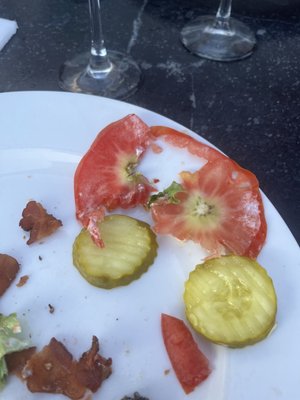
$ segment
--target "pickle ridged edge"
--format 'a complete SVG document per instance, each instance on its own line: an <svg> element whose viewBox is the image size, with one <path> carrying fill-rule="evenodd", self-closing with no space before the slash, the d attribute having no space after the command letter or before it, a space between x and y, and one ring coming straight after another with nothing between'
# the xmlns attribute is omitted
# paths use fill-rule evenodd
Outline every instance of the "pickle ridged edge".
<svg viewBox="0 0 300 400"><path fill-rule="evenodd" d="M122 230L118 239L118 240L122 242L122 235L124 227L124 221L126 225L126 220L132 224L133 220L136 227L136 233L140 231L142 227L143 235L145 231L149 238L149 250L145 250L145 257L141 259L140 265L135 266L134 271L126 272L126 271L118 278L109 277L109 262L106 271L106 272L97 276L87 273L88 266L86 261L87 255L84 256L85 260L83 263L81 253L81 239L85 236L84 240L90 234L83 228L75 240L73 246L73 263L84 279L94 286L106 289L111 289L120 286L124 286L129 284L133 281L139 279L149 268L153 264L157 254L158 245L155 234L147 223L128 216L113 214L104 218L106 222L113 220L115 224L118 218L122 218ZM97 248L91 239L87 240L88 244L92 248L93 252L99 252L101 258L101 248ZM126 252L122 255L126 258ZM100 231L101 229L101 222L100 224Z"/></svg>

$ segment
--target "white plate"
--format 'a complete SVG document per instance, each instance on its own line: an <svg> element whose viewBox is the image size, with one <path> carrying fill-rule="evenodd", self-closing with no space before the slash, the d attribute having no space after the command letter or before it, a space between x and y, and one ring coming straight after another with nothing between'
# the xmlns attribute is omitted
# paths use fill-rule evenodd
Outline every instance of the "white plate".
<svg viewBox="0 0 300 400"><path fill-rule="evenodd" d="M300 348L300 277L299 248L288 228L270 202L264 197L268 231L267 242L258 259L273 278L278 297L277 330L265 341L243 349L233 350L213 345L197 338L200 346L211 361L213 371L209 378L190 395L186 397L172 371L165 350L160 333L160 313L164 312L184 319L182 299L183 282L191 268L202 259L204 252L193 244L180 245L176 240L167 237L159 238L159 254L155 263L141 278L128 286L107 291L95 288L84 281L72 265L71 251L73 240L81 228L74 217L73 174L78 162L102 127L130 113L135 113L150 125L166 125L182 130L187 130L174 122L152 112L126 103L90 96L51 92L0 93L0 252L14 256L21 264L20 276L29 275L29 281L20 289L13 284L1 299L0 312L5 314L17 312L32 342L41 349L53 336L62 341L76 357L89 348L92 335L99 336L102 355L113 358L113 373L95 395L94 399L117 400L136 391L152 400L180 399L231 400L275 399L296 400L299 394ZM41 202L49 212L62 219L64 226L41 244L26 245L23 232L18 225L23 208L30 198ZM48 399L66 399L59 395L32 395L16 377L10 377L7 385L0 397L5 400ZM164 183L168 181L176 168L180 170L185 162L198 163L187 154L182 162L170 153L165 166L151 163L151 155L143 161L142 170L155 177L157 165L164 174ZM143 212L135 210L132 214L141 218L148 218ZM48 304L55 306L55 313L49 314Z"/></svg>

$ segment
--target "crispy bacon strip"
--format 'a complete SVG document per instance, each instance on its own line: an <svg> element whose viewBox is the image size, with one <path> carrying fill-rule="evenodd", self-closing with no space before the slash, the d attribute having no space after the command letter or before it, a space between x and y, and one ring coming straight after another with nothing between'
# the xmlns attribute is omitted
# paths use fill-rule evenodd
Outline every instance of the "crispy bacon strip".
<svg viewBox="0 0 300 400"><path fill-rule="evenodd" d="M16 259L8 255L4 254L0 254L0 296L2 296L6 290L7 290L11 283L15 278L19 270L19 264Z"/></svg>
<svg viewBox="0 0 300 400"><path fill-rule="evenodd" d="M22 371L25 366L27 362L33 355L36 351L36 347L31 347L20 351L8 354L5 357L5 359L9 373L14 374L19 378L22 379Z"/></svg>
<svg viewBox="0 0 300 400"><path fill-rule="evenodd" d="M99 342L96 336L93 336L91 349L83 354L77 364L76 369L76 376L78 380L81 384L89 389L93 392L97 391L101 385L102 381L108 378L111 373L111 369L112 359L106 359L99 354Z"/></svg>
<svg viewBox="0 0 300 400"><path fill-rule="evenodd" d="M62 226L62 221L57 219L52 215L47 213L41 204L35 201L29 201L26 206L22 213L22 218L19 223L20 227L26 231L30 231L30 237L27 243L29 245L46 237L50 235L55 232L58 228Z"/></svg>
<svg viewBox="0 0 300 400"><path fill-rule="evenodd" d="M84 397L88 391L96 392L101 385L104 379L108 378L111 373L111 369L112 359L106 359L99 354L99 344L98 340L94 335L91 349L83 354L79 361L74 360L72 356L62 343L54 338L52 338L49 344L43 348L41 352L35 354L27 363L22 373L23 379L26 379L28 389L32 392L41 392L57 394L63 394L73 400L78 400Z"/></svg>
<svg viewBox="0 0 300 400"><path fill-rule="evenodd" d="M75 380L72 376L73 362L73 358L63 344L54 338L52 338L49 344L43 348L41 352L35 354L27 363L22 373L22 377L27 381L27 386L30 391L34 393L36 392L57 393L64 394L72 399L80 399L84 394L85 388Z"/></svg>

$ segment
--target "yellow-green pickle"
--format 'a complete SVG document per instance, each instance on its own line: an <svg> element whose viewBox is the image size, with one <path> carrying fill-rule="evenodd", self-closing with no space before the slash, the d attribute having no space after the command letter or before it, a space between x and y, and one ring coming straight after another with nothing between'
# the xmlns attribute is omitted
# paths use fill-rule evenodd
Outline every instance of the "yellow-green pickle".
<svg viewBox="0 0 300 400"><path fill-rule="evenodd" d="M147 223L128 216L115 214L107 216L98 224L105 247L101 248L95 245L86 229L82 230L75 240L73 247L73 262L82 276L90 283L95 286L102 288L109 289L128 284L137 279L152 265L157 254L158 245L156 240L156 236Z"/></svg>
<svg viewBox="0 0 300 400"><path fill-rule="evenodd" d="M271 331L275 325L277 309L277 299L273 283L265 269L252 259L245 257L230 255L207 260L202 264L196 266L195 270L191 272L185 286L184 299L187 318L194 329L212 342L232 347L241 347L255 343L265 338Z"/></svg>

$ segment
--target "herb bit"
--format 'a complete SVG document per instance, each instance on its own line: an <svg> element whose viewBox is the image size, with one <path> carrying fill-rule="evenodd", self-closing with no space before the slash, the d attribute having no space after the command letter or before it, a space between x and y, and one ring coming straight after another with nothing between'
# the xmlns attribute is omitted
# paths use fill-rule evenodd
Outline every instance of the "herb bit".
<svg viewBox="0 0 300 400"><path fill-rule="evenodd" d="M168 187L164 190L158 193L151 195L149 200L147 203L147 207L150 208L152 204L156 202L158 199L162 199L166 200L171 204L179 204L180 200L176 197L176 193L184 191L182 185L177 183L178 182L173 181L169 187Z"/></svg>

